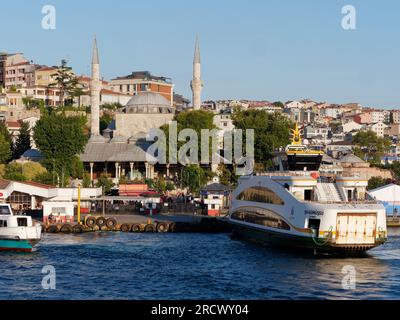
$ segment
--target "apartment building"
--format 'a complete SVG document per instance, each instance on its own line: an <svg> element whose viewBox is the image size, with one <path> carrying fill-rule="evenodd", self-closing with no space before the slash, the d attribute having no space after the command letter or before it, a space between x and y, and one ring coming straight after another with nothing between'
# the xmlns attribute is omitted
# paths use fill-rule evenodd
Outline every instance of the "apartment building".
<svg viewBox="0 0 400 320"><path fill-rule="evenodd" d="M393 123L396 124L400 124L400 110L396 110L391 112L392 113Z"/></svg>
<svg viewBox="0 0 400 320"><path fill-rule="evenodd" d="M136 72L133 72L129 75L112 79L110 82L111 89L116 92L131 95L136 95L143 92L149 91L158 93L164 97L170 102L171 106L173 105L173 94L174 86L171 79L166 77L152 75L149 71L140 71Z"/></svg>

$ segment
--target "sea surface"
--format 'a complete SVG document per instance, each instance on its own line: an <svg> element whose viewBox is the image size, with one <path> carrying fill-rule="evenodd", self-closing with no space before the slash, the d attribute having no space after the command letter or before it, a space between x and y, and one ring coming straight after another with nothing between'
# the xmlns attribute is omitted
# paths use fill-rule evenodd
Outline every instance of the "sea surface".
<svg viewBox="0 0 400 320"><path fill-rule="evenodd" d="M174 234L93 233L78 235L46 235L35 252L29 254L13 253L0 253L0 299L178 299L400 299L400 230L391 229L388 243L370 251L365 257L355 258L316 257L274 250L243 242L231 240L228 234ZM53 266L55 273L55 289L45 290L41 283L50 284L42 271L51 270L47 266Z"/></svg>

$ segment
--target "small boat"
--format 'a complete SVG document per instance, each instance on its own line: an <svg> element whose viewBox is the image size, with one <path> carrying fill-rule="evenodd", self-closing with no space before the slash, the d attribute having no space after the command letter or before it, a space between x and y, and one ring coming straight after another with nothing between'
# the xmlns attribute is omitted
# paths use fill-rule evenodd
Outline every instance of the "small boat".
<svg viewBox="0 0 400 320"><path fill-rule="evenodd" d="M14 215L12 210L9 204L0 204L0 251L8 251L31 252L40 240L42 228L38 222L34 224L30 216L22 215Z"/></svg>

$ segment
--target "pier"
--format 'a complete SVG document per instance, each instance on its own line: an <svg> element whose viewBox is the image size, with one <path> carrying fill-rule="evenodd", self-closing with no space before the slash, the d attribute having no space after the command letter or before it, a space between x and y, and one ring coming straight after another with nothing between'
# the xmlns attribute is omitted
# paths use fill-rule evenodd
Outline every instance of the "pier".
<svg viewBox="0 0 400 320"><path fill-rule="evenodd" d="M190 215L156 215L152 216L134 215L122 215L89 215L83 216L81 222L67 223L58 223L42 224L43 232L50 233L62 233L67 234L74 233L97 232L128 232L139 233L143 232L156 233L165 233L169 232L180 233L186 232L203 233L221 233L230 232L230 227L227 222L227 218L220 218Z"/></svg>

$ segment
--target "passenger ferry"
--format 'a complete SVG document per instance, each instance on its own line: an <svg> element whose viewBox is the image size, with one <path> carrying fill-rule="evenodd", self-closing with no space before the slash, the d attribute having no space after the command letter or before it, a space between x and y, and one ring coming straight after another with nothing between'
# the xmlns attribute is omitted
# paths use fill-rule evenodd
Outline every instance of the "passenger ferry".
<svg viewBox="0 0 400 320"><path fill-rule="evenodd" d="M368 183L366 179L355 177L336 176L334 180L330 177L321 177L317 171L309 171L305 168L301 171L281 171L241 177L237 189L233 192L229 215L229 221L233 228L233 235L238 238L242 238L263 244L310 250L316 253L359 253L383 244L387 238L386 214L384 206L378 203L367 194L366 190Z"/></svg>
<svg viewBox="0 0 400 320"><path fill-rule="evenodd" d="M238 188L234 191L230 211L229 221L233 227L235 236L264 244L278 245L312 250L317 253L350 252L363 252L384 243L387 237L386 218L386 213L383 205L367 198L366 189L367 181L353 177L340 177L335 183L329 182L321 182L308 172L301 172L281 173L277 172L269 175L241 177Z"/></svg>
<svg viewBox="0 0 400 320"><path fill-rule="evenodd" d="M9 204L0 204L0 251L10 251L31 252L34 248L41 238L41 225L38 223L34 225L31 216L18 215L14 215Z"/></svg>

